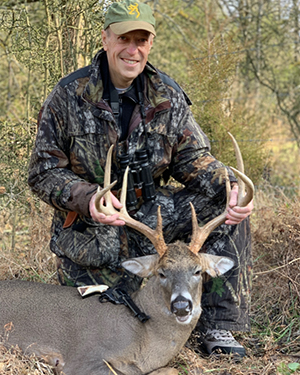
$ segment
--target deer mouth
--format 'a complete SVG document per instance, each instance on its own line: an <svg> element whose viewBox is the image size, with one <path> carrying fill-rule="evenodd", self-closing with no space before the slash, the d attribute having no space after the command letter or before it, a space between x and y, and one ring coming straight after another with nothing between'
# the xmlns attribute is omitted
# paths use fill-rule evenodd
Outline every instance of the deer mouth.
<svg viewBox="0 0 300 375"><path fill-rule="evenodd" d="M192 314L191 313L185 316L176 316L176 318L177 322L182 324L185 323L189 323L192 317Z"/></svg>

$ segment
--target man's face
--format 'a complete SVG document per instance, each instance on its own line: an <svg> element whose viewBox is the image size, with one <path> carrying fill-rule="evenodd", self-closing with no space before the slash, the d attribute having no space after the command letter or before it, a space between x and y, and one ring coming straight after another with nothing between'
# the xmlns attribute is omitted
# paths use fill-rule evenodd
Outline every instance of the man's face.
<svg viewBox="0 0 300 375"><path fill-rule="evenodd" d="M125 34L119 35L114 34L111 29L106 30L102 32L103 47L107 54L110 76L115 87L120 88L125 88L129 87L133 80L144 70L153 42L153 35L147 31L139 30L132 31Z"/></svg>

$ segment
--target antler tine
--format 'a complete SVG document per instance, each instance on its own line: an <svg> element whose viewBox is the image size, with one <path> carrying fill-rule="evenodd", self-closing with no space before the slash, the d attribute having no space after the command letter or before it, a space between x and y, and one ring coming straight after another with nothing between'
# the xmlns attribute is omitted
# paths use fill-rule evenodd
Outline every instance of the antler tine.
<svg viewBox="0 0 300 375"><path fill-rule="evenodd" d="M95 200L95 206L98 211L103 213L107 215L111 215L111 209L114 209L112 203L110 192L111 188L118 182L116 181L110 184L111 176L111 164L113 148L115 146L111 145L108 152L106 162L104 177L104 186L102 190L100 187L98 187ZM104 197L106 205L104 206L101 202L101 198Z"/></svg>
<svg viewBox="0 0 300 375"><path fill-rule="evenodd" d="M237 165L237 170L244 174L244 165L242 156L238 145L235 139L231 133L229 131L228 134L229 135L231 139L233 144L236 157ZM244 196L245 194L245 185L243 182L242 178L238 175L238 184L239 188L238 197L238 201L239 203Z"/></svg>
<svg viewBox="0 0 300 375"><path fill-rule="evenodd" d="M121 208L120 213L129 219L131 219L131 218L127 211L126 206L127 188L128 184L128 180L129 166L127 166L125 171L124 173L122 187L120 199L120 201L123 207Z"/></svg>
<svg viewBox="0 0 300 375"><path fill-rule="evenodd" d="M225 181L226 183L227 203L224 212L206 224L202 227L199 228L196 215L195 210L192 204L190 202L192 213L192 222L193 230L191 242L189 246L190 250L194 253L198 253L200 249L209 235L214 229L226 221L227 209L229 203L230 183L228 176L227 169L226 171ZM238 201L237 206L243 207L247 205L253 198L255 189L253 183L244 173L244 166L242 156L238 145L234 137L229 133L228 133L231 138L233 142L234 147L237 161L238 170L232 167L229 168L236 173L238 177L238 182L239 190ZM247 187L247 193L245 196L245 184Z"/></svg>
<svg viewBox="0 0 300 375"><path fill-rule="evenodd" d="M123 220L126 224L128 226L138 231L147 237L151 242L154 246L161 258L167 249L163 236L162 223L162 219L159 205L157 212L157 225L155 230L142 223L139 222L131 217L128 213L126 207L127 186L129 167L127 167L124 174L121 194L120 201L123 207L119 211L114 208L112 202L110 192L111 187L115 185L116 181L110 185L111 161L113 145L109 148L105 170L104 185L104 189L98 191L96 197L95 201L95 205L98 211L103 213L107 215L111 215L117 213L119 214L119 219ZM101 199L103 197L105 198L106 206L101 203Z"/></svg>
<svg viewBox="0 0 300 375"><path fill-rule="evenodd" d="M203 227L199 227L195 210L193 205L190 201L190 203L192 214L192 235L190 244L189 248L193 253L197 254L207 238L212 231L221 224L225 222L227 213L227 209L229 202L231 188L229 179L227 169L225 169L225 174L226 194L227 196L226 209L218 216L204 225Z"/></svg>
<svg viewBox="0 0 300 375"><path fill-rule="evenodd" d="M237 163L237 169L230 167L230 168L238 177L238 184L239 188L238 197L238 201L237 205L241 207L243 207L247 205L253 198L255 189L253 183L244 173L244 165L242 156L237 142L233 136L229 131L228 134L232 140L235 152ZM245 187L247 187L247 194L245 194Z"/></svg>

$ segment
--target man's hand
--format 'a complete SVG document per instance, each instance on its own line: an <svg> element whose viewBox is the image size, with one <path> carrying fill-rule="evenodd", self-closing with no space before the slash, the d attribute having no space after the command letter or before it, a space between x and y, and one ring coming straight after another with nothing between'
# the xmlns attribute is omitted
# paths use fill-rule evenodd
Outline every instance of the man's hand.
<svg viewBox="0 0 300 375"><path fill-rule="evenodd" d="M89 203L89 208L90 214L93 220L97 222L99 222L103 224L115 226L121 226L126 225L124 221L119 219L119 214L115 214L108 216L98 211L95 206L95 202L96 194L94 194L91 199ZM117 209L121 209L123 206L115 196L111 193L111 197L113 206ZM103 197L100 202L103 203L104 199Z"/></svg>
<svg viewBox="0 0 300 375"><path fill-rule="evenodd" d="M253 201L250 202L247 206L243 207L241 207L237 206L238 190L238 186L234 185L232 188L230 195L230 198L228 212L226 216L226 219L225 224L228 224L233 225L238 224L241 222L251 214L253 209Z"/></svg>

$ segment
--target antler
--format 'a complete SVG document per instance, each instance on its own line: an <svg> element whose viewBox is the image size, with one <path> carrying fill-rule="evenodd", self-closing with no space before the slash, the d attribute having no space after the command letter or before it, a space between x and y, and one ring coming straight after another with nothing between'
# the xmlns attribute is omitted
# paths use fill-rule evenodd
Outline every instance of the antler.
<svg viewBox="0 0 300 375"><path fill-rule="evenodd" d="M229 202L230 184L228 176L227 169L225 179L226 185L227 201L225 211L221 214L206 224L202 227L199 228L196 215L195 210L192 204L190 202L192 213L192 223L193 229L191 241L189 246L190 250L194 253L198 253L200 249L209 235L212 231L226 220L227 210ZM238 170L232 167L229 168L236 173L238 177L238 184L239 188L238 199L237 205L241 207L247 206L253 198L255 189L253 184L251 180L244 174L244 166L242 156L238 145L235 139L232 134L228 133L231 138L233 142L234 147L237 161ZM247 193L245 196L245 186L247 186Z"/></svg>
<svg viewBox="0 0 300 375"><path fill-rule="evenodd" d="M142 223L137 221L128 215L126 205L127 183L129 167L126 168L123 179L120 201L123 206L119 211L115 209L112 203L111 194L110 190L115 185L117 181L110 183L112 153L114 145L112 145L109 150L107 156L104 179L104 188L102 189L98 187L95 200L95 206L98 211L103 213L106 215L112 215L118 213L120 219L124 221L128 226L138 231L147 237L151 241L161 258L167 249L163 236L162 225L162 219L160 211L160 206L158 207L157 216L157 225L155 230L154 230ZM105 200L105 206L102 202L102 196Z"/></svg>

